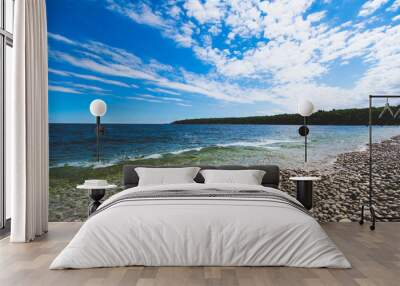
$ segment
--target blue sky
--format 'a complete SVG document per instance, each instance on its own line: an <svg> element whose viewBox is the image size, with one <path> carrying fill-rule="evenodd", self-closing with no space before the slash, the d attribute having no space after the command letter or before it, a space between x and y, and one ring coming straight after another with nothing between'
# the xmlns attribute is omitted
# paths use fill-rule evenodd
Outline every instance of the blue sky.
<svg viewBox="0 0 400 286"><path fill-rule="evenodd" d="M108 103L108 111L102 122L115 123L167 123L177 119L207 117L246 116L295 112L299 99L310 99L318 109L346 108L366 106L368 93L400 93L400 0L336 1L281 0L277 1L238 0L234 1L208 0L154 1L97 0L47 0L49 42L49 114L51 122L94 122L88 108L91 101L99 97Z"/></svg>

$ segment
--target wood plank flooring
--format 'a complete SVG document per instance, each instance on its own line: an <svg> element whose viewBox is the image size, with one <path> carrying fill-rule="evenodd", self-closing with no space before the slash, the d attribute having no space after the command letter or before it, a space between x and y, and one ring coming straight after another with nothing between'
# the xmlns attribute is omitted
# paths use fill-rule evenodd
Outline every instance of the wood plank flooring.
<svg viewBox="0 0 400 286"><path fill-rule="evenodd" d="M376 231L372 232L368 229L368 225L361 226L356 223L335 223L323 224L324 228L350 261L354 267L348 270L338 269L313 269L278 267L133 267L78 270L48 270L49 264L79 229L82 223L50 223L50 230L48 234L32 243L26 244L10 244L7 237L0 241L0 285L5 286L30 285L28 286L45 285L59 286L90 285L111 285L162 286L199 285L203 286L224 285L229 286L298 285L303 286L324 285L369 286L373 285L380 286L400 285L400 223L378 223Z"/></svg>

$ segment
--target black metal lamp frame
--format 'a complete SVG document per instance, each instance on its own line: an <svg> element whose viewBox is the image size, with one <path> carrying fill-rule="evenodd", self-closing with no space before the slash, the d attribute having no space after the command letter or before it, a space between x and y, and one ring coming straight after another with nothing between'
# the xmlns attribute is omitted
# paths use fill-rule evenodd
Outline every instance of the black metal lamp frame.
<svg viewBox="0 0 400 286"><path fill-rule="evenodd" d="M105 130L104 126L101 126L101 123L100 116L96 116L96 152L96 156L98 163L100 160L100 136L105 134Z"/></svg>
<svg viewBox="0 0 400 286"><path fill-rule="evenodd" d="M373 194L372 176L373 168L373 161L372 130L373 125L372 114L372 102L374 98L387 98L385 99L394 98L400 98L400 95L369 95L369 189L368 202L367 204L363 203L361 206L361 217L359 223L362 225L364 222L364 211L366 206L370 210L372 224L370 226L370 230L375 230L376 221L388 220L389 221L396 221L400 220L400 217L396 217L378 216L374 207Z"/></svg>
<svg viewBox="0 0 400 286"><path fill-rule="evenodd" d="M307 126L307 117L304 117L304 125L300 127L298 131L300 135L304 137L304 147L305 145L304 155L305 163L307 163L307 136L309 133L309 128Z"/></svg>

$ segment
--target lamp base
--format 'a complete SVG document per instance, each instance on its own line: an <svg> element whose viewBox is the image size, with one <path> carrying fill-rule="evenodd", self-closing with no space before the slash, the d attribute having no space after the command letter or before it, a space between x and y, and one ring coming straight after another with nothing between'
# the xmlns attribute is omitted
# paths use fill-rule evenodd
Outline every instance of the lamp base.
<svg viewBox="0 0 400 286"><path fill-rule="evenodd" d="M312 209L313 205L313 181L311 180L298 180L297 182L296 180L297 189L297 193L296 197L298 201L300 201L307 210L308 210Z"/></svg>

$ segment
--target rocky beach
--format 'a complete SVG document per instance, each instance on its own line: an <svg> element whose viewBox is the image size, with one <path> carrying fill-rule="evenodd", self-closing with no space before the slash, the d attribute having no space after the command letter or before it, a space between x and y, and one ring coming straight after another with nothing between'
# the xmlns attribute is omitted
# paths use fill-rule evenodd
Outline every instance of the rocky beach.
<svg viewBox="0 0 400 286"><path fill-rule="evenodd" d="M316 219L321 222L340 222L359 221L360 217L360 207L362 203L368 202L369 183L369 152L367 148L362 151L357 151L340 154L334 163L323 169L317 170L316 169L305 172L299 169L295 170L286 169L281 172L282 177L281 190L295 196L295 190L293 187L293 182L289 181L289 177L297 175L303 175L320 176L322 180L315 182L314 188L314 206L311 212ZM399 204L400 194L400 135L372 145L373 153L373 199L378 214L382 216L400 216L400 210ZM366 216L369 217L369 211L366 211Z"/></svg>
<svg viewBox="0 0 400 286"><path fill-rule="evenodd" d="M321 180L314 184L314 206L311 212L316 219L321 222L340 221L338 222L358 221L360 217L360 204L368 201L368 162L369 154L366 147L365 150L349 152L338 155L335 161L317 169L313 167L306 171L300 168L294 169L281 169L281 190L295 196L295 184L288 178L297 175L305 175L320 176ZM100 168L90 168L68 167L50 169L50 206L49 221L79 221L87 219L87 206L89 201L86 190L76 190L75 185L82 183L82 178L100 178L105 179L114 184L121 185L122 165L129 164L129 160L112 166ZM387 216L399 216L400 182L400 135L373 145L373 153L374 163L373 167L374 199L379 214ZM166 163L155 158L151 163L155 165ZM107 197L121 190L120 188L106 193ZM135 164L140 164L140 161L135 161ZM183 166L188 162L181 162Z"/></svg>

